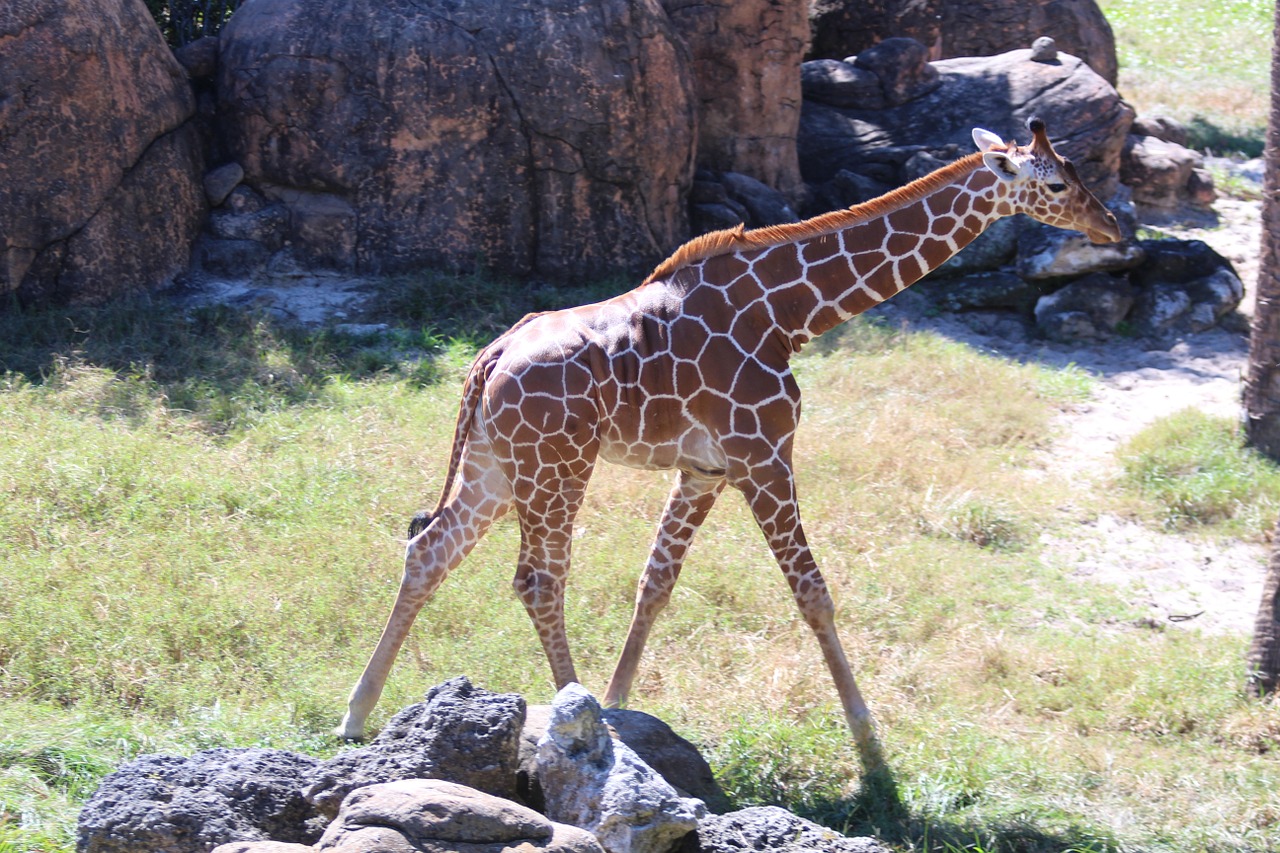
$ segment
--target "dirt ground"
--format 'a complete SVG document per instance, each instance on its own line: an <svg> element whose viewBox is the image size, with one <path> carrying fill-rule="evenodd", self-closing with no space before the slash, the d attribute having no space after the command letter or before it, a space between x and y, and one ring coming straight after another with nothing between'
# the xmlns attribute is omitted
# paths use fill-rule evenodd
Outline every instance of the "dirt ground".
<svg viewBox="0 0 1280 853"><path fill-rule="evenodd" d="M1055 443L1045 453L1046 472L1080 483L1104 481L1116 472L1114 452L1121 443L1157 419L1191 406L1222 417L1240 417L1242 381L1249 353L1246 334L1221 328L1185 336L1165 346L1121 337L1100 344L1066 345L1035 339L1013 324L983 318L923 317L904 304L897 320L931 328L993 353L1054 366L1079 365L1099 378L1093 398L1060 415ZM1105 512L1089 519L1068 535L1045 538L1046 558L1082 579L1109 584L1134 607L1146 613L1139 621L1148 626L1173 626L1210 632L1246 634L1252 632L1266 567L1267 551L1263 544L1234 541L1222 542L1166 533ZM1161 227L1179 238L1203 240L1233 263L1247 290L1236 326L1246 329L1257 281L1260 232L1260 202L1223 197L1215 205L1216 225Z"/></svg>

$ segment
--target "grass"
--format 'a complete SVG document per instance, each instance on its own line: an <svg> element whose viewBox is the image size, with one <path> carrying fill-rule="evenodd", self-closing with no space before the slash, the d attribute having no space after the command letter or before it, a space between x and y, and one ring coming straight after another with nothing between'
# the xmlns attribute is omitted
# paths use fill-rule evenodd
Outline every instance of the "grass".
<svg viewBox="0 0 1280 853"><path fill-rule="evenodd" d="M1219 0L1210 4L1196 0L1101 0L1100 5L1114 32L1120 69L1118 88L1141 115L1165 114L1188 126L1191 147L1223 155L1240 153L1253 157L1261 156L1269 108L1268 89L1274 6L1269 0Z"/></svg>
<svg viewBox="0 0 1280 853"><path fill-rule="evenodd" d="M820 655L742 502L727 494L711 515L643 661L631 706L658 714L704 747L737 803L780 803L845 832L877 834L902 850L1263 849L1276 839L1279 733L1275 709L1242 696L1242 639L1144 631L1103 588L1084 588L1038 560L1039 536L1062 524L1063 488L1039 472L1036 449L1050 439L1052 411L1089 394L1088 374L1011 364L939 338L857 322L821 339L796 365L807 408L797 453L808 534L839 604L842 632L884 731L899 801L863 786ZM260 318L219 311L182 315L146 299L102 309L4 315L0 336L0 541L0 850L70 850L77 807L106 770L141 753L266 744L324 755L342 747L327 734L375 639L398 582L402 529L413 510L434 499L452 430L460 371L487 328L461 337L408 325L364 341L279 328ZM545 703L553 694L535 634L509 588L518 532L503 521L442 588L409 638L374 724L453 674ZM567 614L581 676L593 688L605 684L625 633L633 587L670 481L663 475L601 466L579 520Z"/></svg>
<svg viewBox="0 0 1280 853"><path fill-rule="evenodd" d="M1171 530L1213 526L1223 531L1257 538L1272 527L1280 505L1280 474L1274 464L1247 446L1237 423L1190 408L1154 422L1127 442L1117 453L1123 469L1122 484L1149 500L1162 525Z"/></svg>

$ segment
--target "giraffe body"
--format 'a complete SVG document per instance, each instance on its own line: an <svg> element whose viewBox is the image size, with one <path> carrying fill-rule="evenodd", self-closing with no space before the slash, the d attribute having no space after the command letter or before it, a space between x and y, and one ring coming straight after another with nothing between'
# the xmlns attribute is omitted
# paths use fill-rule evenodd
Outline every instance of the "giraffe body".
<svg viewBox="0 0 1280 853"><path fill-rule="evenodd" d="M742 493L784 573L803 617L815 633L868 769L881 761L870 718L835 630L833 603L804 537L794 483L791 451L800 414L800 395L788 362L807 341L895 294L960 250L998 218L1020 212L1106 240L1120 239L1114 219L1052 150L1041 124L1032 124L1036 141L1024 149L975 130L979 152L871 203L793 225L720 232L690 241L635 290L596 304L527 317L480 352L467 378L445 487L435 512L414 519L399 596L379 644L352 694L340 733L358 738L417 611L495 520L514 508L520 523L521 545L514 585L538 631L558 687L577 680L565 632L563 605L573 522L598 459L639 468L679 471L639 585L631 629L604 699L609 706L624 703L653 620L668 600L694 534L726 485Z"/></svg>

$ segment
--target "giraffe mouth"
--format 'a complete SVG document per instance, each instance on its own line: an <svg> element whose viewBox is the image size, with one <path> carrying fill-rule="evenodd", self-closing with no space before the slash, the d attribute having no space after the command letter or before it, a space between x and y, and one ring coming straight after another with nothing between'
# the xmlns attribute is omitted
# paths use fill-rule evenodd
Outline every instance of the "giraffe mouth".
<svg viewBox="0 0 1280 853"><path fill-rule="evenodd" d="M1124 237L1114 216L1109 213L1103 228L1098 229L1092 228L1086 229L1086 235L1091 242L1097 244L1107 244L1120 242Z"/></svg>

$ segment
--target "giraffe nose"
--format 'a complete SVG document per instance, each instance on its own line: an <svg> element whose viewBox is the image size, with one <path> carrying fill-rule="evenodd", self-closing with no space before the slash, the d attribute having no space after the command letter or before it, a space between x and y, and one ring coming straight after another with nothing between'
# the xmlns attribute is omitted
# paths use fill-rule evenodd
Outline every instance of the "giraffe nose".
<svg viewBox="0 0 1280 853"><path fill-rule="evenodd" d="M1092 228L1087 231L1087 235L1092 243L1111 243L1120 242L1123 238L1116 216L1108 211L1103 219L1102 227L1096 229Z"/></svg>

